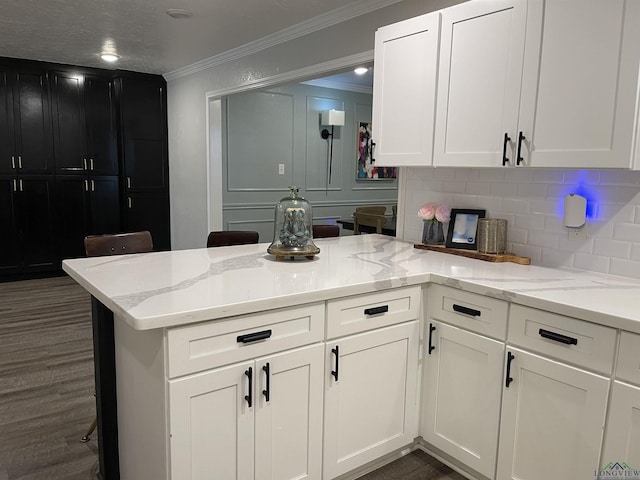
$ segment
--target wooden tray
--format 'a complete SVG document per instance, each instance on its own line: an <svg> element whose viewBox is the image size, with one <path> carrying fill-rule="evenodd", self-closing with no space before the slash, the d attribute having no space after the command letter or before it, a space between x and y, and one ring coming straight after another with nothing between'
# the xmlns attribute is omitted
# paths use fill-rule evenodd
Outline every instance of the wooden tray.
<svg viewBox="0 0 640 480"><path fill-rule="evenodd" d="M531 261L529 257L521 257L511 253L497 254L487 254L472 250L448 248L442 245L436 245L414 244L414 248L434 251L487 261L492 262L510 262L525 265L530 265Z"/></svg>

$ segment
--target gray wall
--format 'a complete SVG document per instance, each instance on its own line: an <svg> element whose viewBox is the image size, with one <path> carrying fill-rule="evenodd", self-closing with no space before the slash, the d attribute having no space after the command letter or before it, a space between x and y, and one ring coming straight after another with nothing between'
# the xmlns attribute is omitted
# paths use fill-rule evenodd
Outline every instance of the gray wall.
<svg viewBox="0 0 640 480"><path fill-rule="evenodd" d="M367 13L335 25L271 47L252 54L213 65L203 70L167 76L168 84L169 157L170 169L172 244L174 249L202 247L210 225L209 209L222 208L214 203L208 204L208 189L211 177L222 173L211 171L208 162L208 112L209 98L226 95L239 90L263 87L280 83L289 83L295 79L310 78L335 69L339 59L357 57L371 57L374 46L374 33L378 27L455 4L461 0L405 0L396 4Z"/></svg>
<svg viewBox="0 0 640 480"><path fill-rule="evenodd" d="M337 218L350 218L356 206L366 204L384 204L391 215L390 205L397 203L397 180L355 181L357 150L357 122L371 122L371 109L372 95L298 84L234 95L227 98L223 105L225 124L223 147L223 228L230 230L255 230L259 232L261 241L271 241L273 233L273 216L275 203L288 194L290 184L298 186L301 193L313 206L314 223L335 223ZM345 125L334 129L333 153L331 183L328 182L329 141L321 138L320 112L327 109L345 110ZM284 174L279 174L279 164L284 165Z"/></svg>

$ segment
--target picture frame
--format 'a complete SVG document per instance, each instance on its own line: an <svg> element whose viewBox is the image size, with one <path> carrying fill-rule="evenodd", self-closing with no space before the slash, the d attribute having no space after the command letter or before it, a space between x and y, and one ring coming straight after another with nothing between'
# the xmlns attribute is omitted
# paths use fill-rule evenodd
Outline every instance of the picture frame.
<svg viewBox="0 0 640 480"><path fill-rule="evenodd" d="M397 177L397 167L383 167L375 165L375 143L372 138L372 126L370 122L359 121L356 126L357 137L356 140L356 151L357 155L356 164L356 181L394 181Z"/></svg>
<svg viewBox="0 0 640 480"><path fill-rule="evenodd" d="M452 209L445 244L445 248L455 248L462 249L477 250L477 240L478 220L485 217L487 211L478 209Z"/></svg>

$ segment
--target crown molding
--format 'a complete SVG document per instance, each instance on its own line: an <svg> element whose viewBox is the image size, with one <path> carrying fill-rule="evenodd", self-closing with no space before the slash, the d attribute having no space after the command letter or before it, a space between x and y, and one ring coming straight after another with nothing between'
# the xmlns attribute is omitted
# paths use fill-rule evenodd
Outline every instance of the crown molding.
<svg viewBox="0 0 640 480"><path fill-rule="evenodd" d="M255 90L281 84L295 82L336 71L347 67L351 67L358 64L372 61L374 57L374 50L368 51L313 65L276 75L265 77L249 82L242 84L206 92L206 97L208 101L225 96L237 93Z"/></svg>
<svg viewBox="0 0 640 480"><path fill-rule="evenodd" d="M244 57L303 36L329 27L381 8L398 3L404 0L359 0L310 19L241 46L162 75L168 81L173 80L193 74L236 59Z"/></svg>

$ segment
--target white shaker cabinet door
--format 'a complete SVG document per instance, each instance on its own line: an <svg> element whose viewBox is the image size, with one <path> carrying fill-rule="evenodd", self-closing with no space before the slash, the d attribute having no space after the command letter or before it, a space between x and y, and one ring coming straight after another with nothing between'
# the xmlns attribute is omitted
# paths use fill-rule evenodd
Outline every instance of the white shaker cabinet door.
<svg viewBox="0 0 640 480"><path fill-rule="evenodd" d="M593 478L599 462L608 393L609 379L589 372L507 346L507 355L514 355L514 359L506 362L506 377L514 379L503 390L503 394L497 471L496 480L581 480Z"/></svg>
<svg viewBox="0 0 640 480"><path fill-rule="evenodd" d="M255 452L255 480L320 480L322 468L322 440L324 344L315 345L262 358L256 360L256 385Z"/></svg>
<svg viewBox="0 0 640 480"><path fill-rule="evenodd" d="M498 438L498 433L503 374L504 343L437 322L430 322L427 326L428 345L425 352L421 434L424 440L490 479L494 477Z"/></svg>
<svg viewBox="0 0 640 480"><path fill-rule="evenodd" d="M324 478L331 479L412 443L417 434L416 407L416 395L418 352L418 321L407 323L333 340L326 344L325 363Z"/></svg>
<svg viewBox="0 0 640 480"><path fill-rule="evenodd" d="M526 45L518 135L525 135L521 147L522 165L540 167L629 168L631 164L633 131L638 82L638 67L640 56L640 2L632 0L528 0Z"/></svg>
<svg viewBox="0 0 640 480"><path fill-rule="evenodd" d="M503 150L511 165L515 163L512 153L516 132L520 95L527 8L526 0L489 0L467 2L442 10L441 38L434 145L434 166L445 166L495 167L503 165Z"/></svg>
<svg viewBox="0 0 640 480"><path fill-rule="evenodd" d="M250 380L253 388L253 361L174 380L169 382L170 420L170 444L171 478L182 480L208 480L213 479L252 480L254 473L254 401L250 407L244 396L252 395L255 399L255 389L249 389Z"/></svg>
<svg viewBox="0 0 640 480"><path fill-rule="evenodd" d="M640 388L615 380L613 387L613 391L609 413L609 417L605 434L605 442L600 464L601 469L605 469L610 463L625 463L636 470L640 469Z"/></svg>
<svg viewBox="0 0 640 480"><path fill-rule="evenodd" d="M376 32L375 43L375 61L373 93L373 138L375 142L374 154L376 165L387 166L431 166L432 160L440 16L438 11L381 28Z"/></svg>

